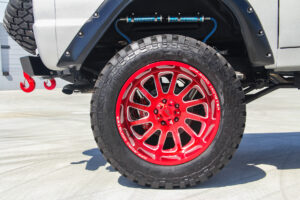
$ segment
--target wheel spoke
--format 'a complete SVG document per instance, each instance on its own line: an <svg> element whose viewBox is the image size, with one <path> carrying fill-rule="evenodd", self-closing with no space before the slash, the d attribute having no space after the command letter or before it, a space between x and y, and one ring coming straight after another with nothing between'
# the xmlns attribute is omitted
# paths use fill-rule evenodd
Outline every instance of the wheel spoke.
<svg viewBox="0 0 300 200"><path fill-rule="evenodd" d="M141 139L141 143L145 142L145 141L151 137L157 130L156 131L155 127L151 127L150 130L147 131Z"/></svg>
<svg viewBox="0 0 300 200"><path fill-rule="evenodd" d="M148 117L146 118L138 119L138 120L131 122L129 122L131 126L135 126L144 124L149 123L151 123L150 119Z"/></svg>
<svg viewBox="0 0 300 200"><path fill-rule="evenodd" d="M163 92L159 78L159 76L160 75L156 74L154 75L154 79L156 87L157 95L159 96L163 94Z"/></svg>
<svg viewBox="0 0 300 200"><path fill-rule="evenodd" d="M206 123L208 119L202 116L190 113L186 113L185 116L187 118L192 120L201 122L202 123Z"/></svg>
<svg viewBox="0 0 300 200"><path fill-rule="evenodd" d="M150 102L153 101L154 97L142 86L141 85L137 87L138 89Z"/></svg>
<svg viewBox="0 0 300 200"><path fill-rule="evenodd" d="M167 133L162 131L159 139L158 146L158 152L161 152L163 149L165 141L166 141Z"/></svg>
<svg viewBox="0 0 300 200"><path fill-rule="evenodd" d="M206 102L205 99L199 99L190 101L184 103L184 106L187 108L196 106Z"/></svg>
<svg viewBox="0 0 300 200"><path fill-rule="evenodd" d="M181 141L178 130L174 128L173 129L172 133L175 144L176 147L177 145L177 151L180 151L178 150L182 149Z"/></svg>
<svg viewBox="0 0 300 200"><path fill-rule="evenodd" d="M149 108L149 107L145 105L139 104L132 102L129 101L128 106L139 110L147 111Z"/></svg>
<svg viewBox="0 0 300 200"><path fill-rule="evenodd" d="M193 90L193 88L195 85L192 81L188 86L183 89L184 90L180 92L179 97L179 98L183 98L189 93L192 88Z"/></svg>
<svg viewBox="0 0 300 200"><path fill-rule="evenodd" d="M169 88L169 92L167 93L171 94L174 94L174 92L177 82L178 73L176 72L174 72L172 78Z"/></svg>
<svg viewBox="0 0 300 200"><path fill-rule="evenodd" d="M195 133L195 132L189 125L185 124L183 126L184 131L187 133L193 138L198 135Z"/></svg>

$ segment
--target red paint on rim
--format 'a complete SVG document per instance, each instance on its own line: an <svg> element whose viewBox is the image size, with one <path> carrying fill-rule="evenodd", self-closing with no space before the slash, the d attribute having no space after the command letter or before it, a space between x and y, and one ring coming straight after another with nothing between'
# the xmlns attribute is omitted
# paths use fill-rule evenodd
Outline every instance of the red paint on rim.
<svg viewBox="0 0 300 200"><path fill-rule="evenodd" d="M210 146L218 131L221 115L221 109L218 96L213 86L206 76L193 67L182 62L170 61L162 61L150 64L142 68L136 72L126 81L119 94L116 107L116 119L117 125L120 135L125 143L131 151L141 158L149 162L160 165L179 165L191 161L200 155Z"/></svg>

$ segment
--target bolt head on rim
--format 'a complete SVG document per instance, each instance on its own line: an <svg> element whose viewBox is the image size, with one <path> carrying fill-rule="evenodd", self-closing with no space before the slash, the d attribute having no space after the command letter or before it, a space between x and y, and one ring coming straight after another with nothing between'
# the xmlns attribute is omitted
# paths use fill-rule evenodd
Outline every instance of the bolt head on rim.
<svg viewBox="0 0 300 200"><path fill-rule="evenodd" d="M217 134L219 127L221 115L221 109L218 96L213 86L207 77L195 68L182 62L170 61L161 61L144 66L130 77L123 86L117 100L116 111L116 120L120 136L131 151L141 158L149 162L160 165L179 165L190 161L201 155L211 144Z"/></svg>

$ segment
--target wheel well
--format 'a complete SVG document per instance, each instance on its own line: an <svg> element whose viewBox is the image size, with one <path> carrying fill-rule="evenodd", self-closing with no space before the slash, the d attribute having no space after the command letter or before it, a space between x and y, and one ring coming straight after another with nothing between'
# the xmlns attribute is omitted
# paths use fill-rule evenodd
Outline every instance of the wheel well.
<svg viewBox="0 0 300 200"><path fill-rule="evenodd" d="M180 0L167 1L155 0L150 1L133 1L119 16L119 18L124 17L132 16L132 15L141 17L150 16L161 15L165 17L170 16L197 16L214 17L218 22L218 28L216 32L207 43L209 45L217 49L231 64L236 70L246 74L252 74L253 67L251 66L243 38L241 33L241 29L237 20L228 7L226 7L220 0L188 0L188 2ZM160 34L177 34L191 37L201 41L211 30L214 24L207 22L205 23L179 23L175 24L165 23L135 23L131 24L125 23L120 24L119 28L134 41L145 37ZM83 64L81 70L81 72L89 76L97 77L100 72L109 60L113 57L115 53L127 45L126 41L116 32L114 26L112 25L91 52Z"/></svg>

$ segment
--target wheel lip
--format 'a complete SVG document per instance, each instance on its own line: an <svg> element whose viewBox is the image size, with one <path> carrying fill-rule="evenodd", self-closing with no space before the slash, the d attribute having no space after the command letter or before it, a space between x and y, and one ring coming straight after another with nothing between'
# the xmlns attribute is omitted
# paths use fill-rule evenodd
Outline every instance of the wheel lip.
<svg viewBox="0 0 300 200"><path fill-rule="evenodd" d="M115 114L116 112L116 123L119 134L126 145L135 155L150 163L163 166L174 166L184 164L193 160L203 154L212 144L220 128L221 117L221 113L222 109L220 103L219 97L213 85L209 80L204 74L194 67L190 65L180 61L157 61L159 62L154 62L143 67L139 69L131 75L122 87L118 95L118 99L117 100ZM212 135L207 143L206 147L201 149L198 153L193 156L190 156L189 159L185 159L184 162L173 161L169 161L169 163L163 162L165 163L154 161L141 153L134 148L124 132L121 123L121 112L120 114L122 99L123 101L123 96L130 85L139 75L150 69L156 67L163 66L165 65L178 66L190 70L203 80L207 86L209 91L212 93L212 97L215 101L216 107L216 123L217 128Z"/></svg>

